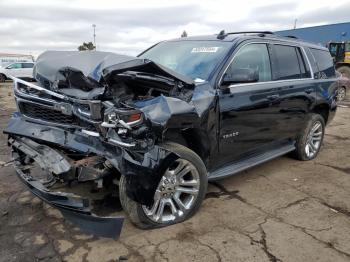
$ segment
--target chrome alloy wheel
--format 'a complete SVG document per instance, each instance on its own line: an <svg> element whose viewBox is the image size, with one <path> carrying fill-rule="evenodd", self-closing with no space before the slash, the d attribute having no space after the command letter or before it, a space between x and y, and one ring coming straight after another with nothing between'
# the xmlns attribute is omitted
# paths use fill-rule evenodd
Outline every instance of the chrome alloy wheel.
<svg viewBox="0 0 350 262"><path fill-rule="evenodd" d="M162 224L162 223L177 222L192 209L196 201L200 186L200 179L199 174L195 166L189 161L179 158L165 172L155 192L153 205L150 207L143 205L142 208L147 217L154 222Z"/></svg>
<svg viewBox="0 0 350 262"><path fill-rule="evenodd" d="M321 145L321 142L323 134L323 127L321 123L322 122L316 121L312 127L307 137L306 145L305 148L305 152L308 158L311 158L315 156L315 155L318 151Z"/></svg>

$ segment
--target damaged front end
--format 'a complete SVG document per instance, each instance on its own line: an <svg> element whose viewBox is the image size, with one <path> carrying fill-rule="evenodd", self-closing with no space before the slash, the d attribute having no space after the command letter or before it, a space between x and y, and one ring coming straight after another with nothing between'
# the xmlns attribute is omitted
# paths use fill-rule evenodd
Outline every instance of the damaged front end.
<svg viewBox="0 0 350 262"><path fill-rule="evenodd" d="M102 177L107 175L108 172L113 172L107 166L103 169L90 170L95 167L89 167L85 164L81 165L74 164L69 162L56 151L47 146L39 144L27 138L15 137L17 138L9 138L9 144L13 149L13 156L15 160L14 166L18 176L21 180L30 190L35 195L52 206L58 209L66 219L78 225L83 231L100 236L114 238L120 235L124 219L123 217L102 217L94 214L91 199L85 198L74 193L60 192L62 184L68 185L74 181L75 173L78 173L77 181L83 181L94 180L101 181ZM44 176L38 177L40 171L36 170L33 164L34 160L44 172Z"/></svg>
<svg viewBox="0 0 350 262"><path fill-rule="evenodd" d="M12 148L16 171L19 177L35 195L61 211L64 217L76 224L86 232L101 236L117 238L120 234L124 218L96 214L96 204L107 196L117 196L120 175L127 177L127 194L133 200L144 205L152 205L153 197L165 165L179 157L161 147L166 130L172 125L184 128L195 125L200 116L213 100L213 95L205 96L203 100L195 98L193 81L151 61L101 52L47 52L40 56L34 69L34 76L39 84L33 84L14 78L14 91L19 113L15 113L4 132L9 135L9 144ZM186 119L185 125L176 120L176 115ZM201 92L207 92L204 88Z"/></svg>

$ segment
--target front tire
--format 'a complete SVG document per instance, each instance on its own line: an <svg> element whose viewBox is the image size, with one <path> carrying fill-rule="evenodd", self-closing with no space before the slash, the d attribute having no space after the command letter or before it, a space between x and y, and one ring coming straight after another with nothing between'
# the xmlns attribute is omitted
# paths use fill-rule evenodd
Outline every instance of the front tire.
<svg viewBox="0 0 350 262"><path fill-rule="evenodd" d="M169 165L162 177L154 196L154 202L152 206L146 206L134 201L127 196L126 189L126 178L122 174L119 184L120 201L124 210L133 224L142 229L148 229L162 227L182 222L188 219L197 212L205 196L207 188L207 172L204 164L198 155L191 150L179 144L168 142L160 146L178 155L180 157Z"/></svg>
<svg viewBox="0 0 350 262"><path fill-rule="evenodd" d="M321 115L317 114L311 114L310 119L307 124L305 129L303 131L298 137L296 141L296 149L293 155L299 160L306 161L314 159L318 154L320 150L323 141L325 130L325 123L324 119Z"/></svg>
<svg viewBox="0 0 350 262"><path fill-rule="evenodd" d="M3 74L0 74L0 83L1 83L5 82L6 78L7 77Z"/></svg>

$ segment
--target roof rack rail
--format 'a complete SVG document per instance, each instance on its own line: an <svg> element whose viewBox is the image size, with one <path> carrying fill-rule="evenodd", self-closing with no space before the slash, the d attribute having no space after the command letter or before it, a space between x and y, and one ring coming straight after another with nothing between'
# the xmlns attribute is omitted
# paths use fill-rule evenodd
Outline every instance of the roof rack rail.
<svg viewBox="0 0 350 262"><path fill-rule="evenodd" d="M226 34L240 34L251 33L255 33L270 34L274 34L273 32L269 31L242 31L238 32L230 32Z"/></svg>
<svg viewBox="0 0 350 262"><path fill-rule="evenodd" d="M298 37L292 35L288 35L284 37L286 37L296 39L298 39Z"/></svg>
<svg viewBox="0 0 350 262"><path fill-rule="evenodd" d="M256 33L260 35L258 36L264 36L266 34L270 34L274 35L274 33L270 31L245 31L233 32L225 33L225 32L223 29L217 36L218 39L224 39L226 36L234 34L243 34Z"/></svg>

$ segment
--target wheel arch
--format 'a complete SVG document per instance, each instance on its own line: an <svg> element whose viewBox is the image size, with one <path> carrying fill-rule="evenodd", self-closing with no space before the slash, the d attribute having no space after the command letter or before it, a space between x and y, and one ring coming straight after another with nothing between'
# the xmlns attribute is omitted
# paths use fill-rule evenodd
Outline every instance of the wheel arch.
<svg viewBox="0 0 350 262"><path fill-rule="evenodd" d="M209 157L210 151L210 147L209 143L203 143L203 141L207 141L208 137L204 132L197 128L188 128L184 129L172 128L167 130L167 131L164 135L163 140L177 143L186 147L195 152L202 160L205 165L207 165Z"/></svg>
<svg viewBox="0 0 350 262"><path fill-rule="evenodd" d="M324 103L317 105L313 108L311 112L314 113L318 114L322 116L326 124L327 124L329 118L330 106L328 104Z"/></svg>
<svg viewBox="0 0 350 262"><path fill-rule="evenodd" d="M4 76L6 81L7 78L8 79L7 75L5 73L1 72L0 71L0 75Z"/></svg>

